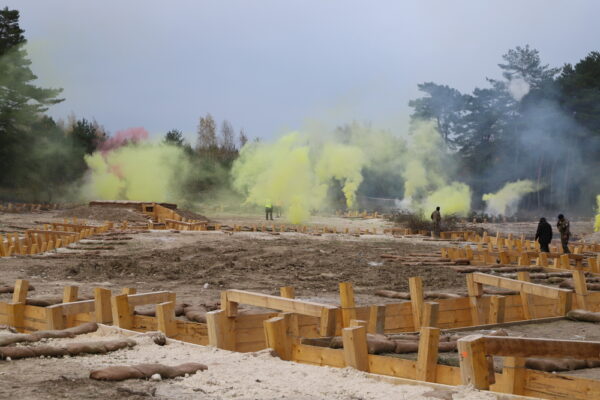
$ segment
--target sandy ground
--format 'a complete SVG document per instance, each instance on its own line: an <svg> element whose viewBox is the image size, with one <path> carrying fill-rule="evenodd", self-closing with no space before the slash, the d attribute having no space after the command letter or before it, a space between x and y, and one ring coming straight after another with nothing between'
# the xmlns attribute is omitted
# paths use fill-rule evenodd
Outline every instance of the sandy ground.
<svg viewBox="0 0 600 400"><path fill-rule="evenodd" d="M424 386L395 385L374 380L363 373L349 368L341 369L306 365L283 361L272 355L269 350L245 354L171 341L165 346L157 346L149 337L133 337L138 344L134 348L121 350L109 354L68 357L60 359L41 358L9 361L0 361L0 398L39 399L67 398L72 399L138 398L179 399L336 399L403 399L410 400L433 399L428 395L433 389ZM146 381L132 380L121 382L99 382L88 379L89 373L93 370L116 365L132 365L142 363L161 363L169 365L176 365L187 362L199 362L208 366L208 370L190 376L161 381ZM58 345L68 342L80 342L125 338L117 333L109 335L93 333L79 336L72 339L56 339L44 341L48 345ZM491 394L473 391L466 388L456 388L445 393L453 399L491 400L497 397Z"/></svg>

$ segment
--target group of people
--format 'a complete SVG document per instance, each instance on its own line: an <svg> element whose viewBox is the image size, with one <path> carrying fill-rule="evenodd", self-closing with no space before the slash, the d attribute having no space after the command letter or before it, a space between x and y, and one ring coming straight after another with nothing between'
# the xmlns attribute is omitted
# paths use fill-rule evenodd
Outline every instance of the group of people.
<svg viewBox="0 0 600 400"><path fill-rule="evenodd" d="M552 228L545 218L541 217L539 222L535 237L535 240L539 242L541 252L549 252L549 245L551 242L553 234ZM559 214L558 217L557 226L560 236L562 248L564 253L570 253L568 243L571 235L570 230L570 224L563 214Z"/></svg>
<svg viewBox="0 0 600 400"><path fill-rule="evenodd" d="M547 222L546 218L540 218L540 219L535 237L535 240L539 242L541 252L550 252L549 245L552 241L553 233L551 225ZM570 224L563 214L558 214L557 228L560 234L561 243L564 253L570 253L568 243L571 235L570 230ZM431 218L433 222L433 232L435 237L439 237L441 225L441 215L440 208L438 205L431 215Z"/></svg>

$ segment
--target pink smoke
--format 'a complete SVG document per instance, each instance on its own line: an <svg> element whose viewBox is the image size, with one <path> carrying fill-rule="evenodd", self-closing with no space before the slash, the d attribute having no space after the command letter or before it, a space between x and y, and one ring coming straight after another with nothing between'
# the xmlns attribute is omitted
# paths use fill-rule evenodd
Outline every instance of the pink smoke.
<svg viewBox="0 0 600 400"><path fill-rule="evenodd" d="M100 151L106 153L129 143L137 143L148 139L149 135L148 131L141 127L136 127L134 128L129 128L124 130L118 131L112 136L103 143L100 147Z"/></svg>

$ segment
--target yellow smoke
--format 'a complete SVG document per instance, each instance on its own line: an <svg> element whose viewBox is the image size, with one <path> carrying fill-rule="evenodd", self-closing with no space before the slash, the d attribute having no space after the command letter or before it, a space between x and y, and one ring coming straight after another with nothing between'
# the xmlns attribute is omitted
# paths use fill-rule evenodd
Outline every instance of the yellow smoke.
<svg viewBox="0 0 600 400"><path fill-rule="evenodd" d="M484 194L482 198L486 203L486 213L493 215L500 215L511 216L516 212L518 204L524 195L535 192L542 188L530 180L519 180L519 181L507 183L502 189L495 193Z"/></svg>
<svg viewBox="0 0 600 400"><path fill-rule="evenodd" d="M111 200L118 199L144 201L176 201L179 193L177 186L178 178L186 174L189 168L183 150L178 147L162 143L145 143L141 144L130 144L103 154L98 152L84 158L90 169L90 175L87 183L82 189L85 197Z"/></svg>
<svg viewBox="0 0 600 400"><path fill-rule="evenodd" d="M598 195L596 199L597 203L597 216L596 214L595 219L594 230L595 232L600 231L600 195Z"/></svg>
<svg viewBox="0 0 600 400"><path fill-rule="evenodd" d="M361 171L366 162L366 158L362 150L357 146L341 144L331 140L316 140L306 133L294 132L282 137L274 143L252 143L245 146L232 167L233 184L236 189L246 195L246 202L260 206L264 205L266 199L272 199L276 206L283 207L291 223L300 223L309 217L311 211L326 207L327 191L334 179L340 182L348 207L354 207L356 203L356 192L362 180Z"/></svg>
<svg viewBox="0 0 600 400"><path fill-rule="evenodd" d="M466 184L458 182L451 182L449 178L452 172L446 155L447 149L433 121L413 121L407 150L404 157L405 161L402 175L404 179L404 198L403 204L408 204L412 210L417 211L426 216L439 206L444 214L455 214L461 216L466 216L470 210L471 204L471 190Z"/></svg>

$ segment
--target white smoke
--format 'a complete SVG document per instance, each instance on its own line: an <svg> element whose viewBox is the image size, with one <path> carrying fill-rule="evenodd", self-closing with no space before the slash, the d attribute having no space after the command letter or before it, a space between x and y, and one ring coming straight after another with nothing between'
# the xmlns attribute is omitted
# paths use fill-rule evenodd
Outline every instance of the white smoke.
<svg viewBox="0 0 600 400"><path fill-rule="evenodd" d="M511 95L516 101L520 101L524 96L528 94L530 87L529 83L520 77L516 77L518 78L511 79L508 84L508 90Z"/></svg>

